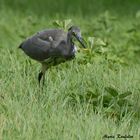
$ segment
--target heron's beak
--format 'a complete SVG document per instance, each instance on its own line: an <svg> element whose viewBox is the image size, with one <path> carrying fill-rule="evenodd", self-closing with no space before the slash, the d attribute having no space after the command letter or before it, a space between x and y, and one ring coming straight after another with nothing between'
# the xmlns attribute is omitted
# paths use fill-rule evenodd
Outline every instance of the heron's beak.
<svg viewBox="0 0 140 140"><path fill-rule="evenodd" d="M74 35L81 45L85 48L87 47L85 46L83 38L79 35L76 34Z"/></svg>

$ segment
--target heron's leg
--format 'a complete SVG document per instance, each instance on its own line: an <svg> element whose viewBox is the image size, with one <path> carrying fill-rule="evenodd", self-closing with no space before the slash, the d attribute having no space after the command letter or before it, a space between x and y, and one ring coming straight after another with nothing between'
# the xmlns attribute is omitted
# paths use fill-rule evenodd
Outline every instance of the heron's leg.
<svg viewBox="0 0 140 140"><path fill-rule="evenodd" d="M40 86L40 82L41 80L43 75L42 70L38 75L38 80Z"/></svg>
<svg viewBox="0 0 140 140"><path fill-rule="evenodd" d="M41 71L38 76L39 86L42 78L43 78L43 86L45 82L45 75L47 68L46 64L44 63L42 63L42 67Z"/></svg>
<svg viewBox="0 0 140 140"><path fill-rule="evenodd" d="M46 70L43 74L43 86L45 83L45 76Z"/></svg>

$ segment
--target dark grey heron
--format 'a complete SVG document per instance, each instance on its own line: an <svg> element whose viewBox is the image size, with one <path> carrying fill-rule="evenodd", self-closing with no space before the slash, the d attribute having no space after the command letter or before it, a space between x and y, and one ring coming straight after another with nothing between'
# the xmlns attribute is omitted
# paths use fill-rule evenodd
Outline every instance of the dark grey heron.
<svg viewBox="0 0 140 140"><path fill-rule="evenodd" d="M45 73L47 69L51 66L53 66L74 58L76 51L76 45L75 47L73 38L76 38L85 49L85 46L82 38L81 35L80 29L76 26L73 26L68 29L68 32L64 32L63 30L59 29L50 29L39 32L25 40L26 41L23 41L19 47L20 48L31 58L38 61L42 64L42 69L40 73L39 72L38 77L39 85L42 78L43 76L43 85L44 83L45 77Z"/></svg>

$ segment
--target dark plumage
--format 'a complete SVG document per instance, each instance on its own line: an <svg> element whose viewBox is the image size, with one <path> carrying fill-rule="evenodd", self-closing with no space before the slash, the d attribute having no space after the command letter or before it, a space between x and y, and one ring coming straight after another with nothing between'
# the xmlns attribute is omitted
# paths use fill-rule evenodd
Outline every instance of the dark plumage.
<svg viewBox="0 0 140 140"><path fill-rule="evenodd" d="M52 29L46 30L39 32L25 40L26 41L23 41L19 47L20 48L31 58L38 61L42 64L42 69L38 76L39 84L42 77L43 75L43 82L44 84L45 77L45 73L48 68L52 65L56 65L67 60L70 60L74 58L76 51L76 49L73 41L73 37L74 37L80 42L83 47L85 47L82 40L80 30L78 27L74 26L70 27L72 28L69 28L68 32L64 32L63 30L59 29Z"/></svg>

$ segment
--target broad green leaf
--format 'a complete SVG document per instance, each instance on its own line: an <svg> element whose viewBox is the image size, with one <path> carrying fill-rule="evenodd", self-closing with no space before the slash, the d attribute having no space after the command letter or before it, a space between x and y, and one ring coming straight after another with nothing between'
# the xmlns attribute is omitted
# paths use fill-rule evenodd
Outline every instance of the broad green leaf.
<svg viewBox="0 0 140 140"><path fill-rule="evenodd" d="M55 20L53 23L54 26L58 27L62 27L62 22L58 21L60 20Z"/></svg>
<svg viewBox="0 0 140 140"><path fill-rule="evenodd" d="M111 87L105 87L105 90L109 93L114 97L118 96L118 91L115 89Z"/></svg>
<svg viewBox="0 0 140 140"><path fill-rule="evenodd" d="M97 94L95 93L94 93L90 88L87 92L86 96L89 98L97 98L99 96L97 92Z"/></svg>
<svg viewBox="0 0 140 140"><path fill-rule="evenodd" d="M105 46L106 44L102 39L98 38L95 40L95 43L96 45Z"/></svg>
<svg viewBox="0 0 140 140"><path fill-rule="evenodd" d="M101 53L106 53L108 50L109 49L101 46L95 51Z"/></svg>
<svg viewBox="0 0 140 140"><path fill-rule="evenodd" d="M94 43L95 37L88 37L87 40L90 44L91 47L93 47Z"/></svg>
<svg viewBox="0 0 140 140"><path fill-rule="evenodd" d="M109 107L111 100L112 102L112 97L109 95L104 95L103 98L103 106L105 107Z"/></svg>
<svg viewBox="0 0 140 140"><path fill-rule="evenodd" d="M129 102L125 99L119 99L117 103L121 108L123 106L126 105L127 102Z"/></svg>
<svg viewBox="0 0 140 140"><path fill-rule="evenodd" d="M132 94L132 92L128 91L124 93L119 95L119 98L124 98Z"/></svg>
<svg viewBox="0 0 140 140"><path fill-rule="evenodd" d="M64 27L65 29L69 27L68 26L72 23L72 20L70 19L66 19L68 20L64 20Z"/></svg>

